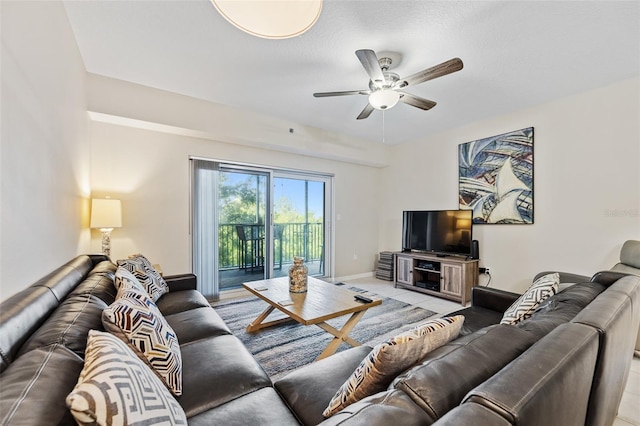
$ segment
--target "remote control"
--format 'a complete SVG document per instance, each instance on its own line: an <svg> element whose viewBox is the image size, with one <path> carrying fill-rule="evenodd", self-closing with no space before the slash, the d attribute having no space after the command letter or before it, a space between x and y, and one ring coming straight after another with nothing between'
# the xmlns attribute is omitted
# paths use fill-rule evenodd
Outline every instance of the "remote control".
<svg viewBox="0 0 640 426"><path fill-rule="evenodd" d="M358 295L357 296L356 294L355 299L364 303L369 303L373 302L373 300L364 296Z"/></svg>

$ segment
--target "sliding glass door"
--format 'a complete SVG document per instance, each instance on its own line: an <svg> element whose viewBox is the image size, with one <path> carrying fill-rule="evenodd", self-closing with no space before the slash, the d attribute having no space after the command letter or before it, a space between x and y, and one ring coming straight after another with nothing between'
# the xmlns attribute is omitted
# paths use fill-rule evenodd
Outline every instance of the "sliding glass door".
<svg viewBox="0 0 640 426"><path fill-rule="evenodd" d="M269 195L267 183L270 178L270 173L250 170L221 167L219 179L218 224L218 250L220 287L222 290L241 286L242 282L263 279L267 276L268 268L266 267L268 230L265 224L269 223Z"/></svg>
<svg viewBox="0 0 640 426"><path fill-rule="evenodd" d="M216 300L220 291L238 288L245 282L286 275L294 257L303 257L312 276L330 276L330 225L331 176L264 168L260 167L193 159L193 270L198 276L199 286L204 294Z"/></svg>
<svg viewBox="0 0 640 426"><path fill-rule="evenodd" d="M273 277L285 276L294 256L304 258L310 275L324 275L325 267L325 243L327 239L325 223L326 210L325 195L327 183L325 179L317 178L313 179L301 176L278 173L274 175L273 194L274 201L273 218L273 242L272 247L274 263Z"/></svg>

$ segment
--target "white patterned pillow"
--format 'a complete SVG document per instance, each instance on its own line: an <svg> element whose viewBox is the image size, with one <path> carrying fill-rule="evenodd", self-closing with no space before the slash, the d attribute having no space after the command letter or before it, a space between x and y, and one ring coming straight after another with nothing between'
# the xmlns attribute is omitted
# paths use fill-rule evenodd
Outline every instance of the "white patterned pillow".
<svg viewBox="0 0 640 426"><path fill-rule="evenodd" d="M140 358L148 364L174 395L178 396L182 395L182 364L180 347L176 334L146 292L133 288L122 288L118 293L116 301L102 312L102 321L105 329L127 343Z"/></svg>
<svg viewBox="0 0 640 426"><path fill-rule="evenodd" d="M516 324L530 317L540 303L558 292L560 278L558 273L550 273L539 278L528 288L526 292L522 295L506 310L500 323L503 324Z"/></svg>
<svg viewBox="0 0 640 426"><path fill-rule="evenodd" d="M66 399L67 406L79 425L97 425L160 424L187 425L185 412L153 372L118 338L107 333L89 330L84 367L80 374L78 382Z"/></svg>
<svg viewBox="0 0 640 426"><path fill-rule="evenodd" d="M166 282L160 274L156 270L147 258L140 254L136 254L127 259L119 260L117 261L117 265L124 268L133 274L155 302L163 295L169 292L169 288Z"/></svg>
<svg viewBox="0 0 640 426"><path fill-rule="evenodd" d="M430 320L412 329L375 346L336 393L323 413L324 417L329 417L351 404L368 396L386 389L396 376L412 366L422 359L431 351L443 345L457 337L464 322L464 316L458 315L456 316Z"/></svg>
<svg viewBox="0 0 640 426"><path fill-rule="evenodd" d="M114 285L118 291L123 288L135 288L146 292L145 289L132 272L123 267L119 266L115 272Z"/></svg>

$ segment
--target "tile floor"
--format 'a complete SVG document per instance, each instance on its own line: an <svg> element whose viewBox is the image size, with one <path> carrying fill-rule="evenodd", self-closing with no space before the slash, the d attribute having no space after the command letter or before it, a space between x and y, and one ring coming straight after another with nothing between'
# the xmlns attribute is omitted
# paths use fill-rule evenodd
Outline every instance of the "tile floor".
<svg viewBox="0 0 640 426"><path fill-rule="evenodd" d="M372 277L353 280L348 280L344 282L378 294L382 296L389 297L427 309L436 312L441 315L461 309L461 305L458 303L403 289L395 288L391 282L380 280ZM640 426L640 358L634 357L631 364L631 369L627 383L618 412L618 416L614 421L613 426Z"/></svg>

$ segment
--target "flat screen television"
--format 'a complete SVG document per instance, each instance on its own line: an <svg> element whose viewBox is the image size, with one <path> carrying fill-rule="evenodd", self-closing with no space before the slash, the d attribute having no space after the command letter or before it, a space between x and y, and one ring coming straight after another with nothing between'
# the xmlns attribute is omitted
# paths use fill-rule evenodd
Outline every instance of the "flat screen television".
<svg viewBox="0 0 640 426"><path fill-rule="evenodd" d="M433 253L439 255L450 255L471 256L472 237L472 210L442 210L438 211L403 211L403 251L407 251Z"/></svg>

